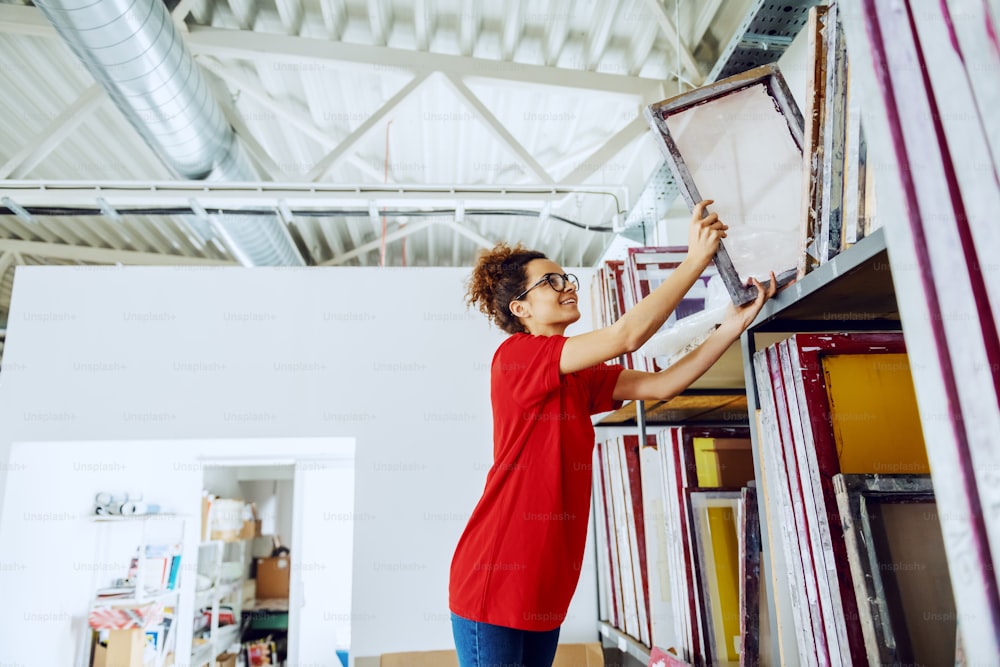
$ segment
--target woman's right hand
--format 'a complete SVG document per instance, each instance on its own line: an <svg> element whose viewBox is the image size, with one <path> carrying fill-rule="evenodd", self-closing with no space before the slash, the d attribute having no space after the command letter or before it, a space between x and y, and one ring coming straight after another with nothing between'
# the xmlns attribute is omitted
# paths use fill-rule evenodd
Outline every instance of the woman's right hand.
<svg viewBox="0 0 1000 667"><path fill-rule="evenodd" d="M721 239L726 237L727 225L723 224L716 213L712 213L702 218L706 207L714 202L714 200L704 200L696 204L692 212L691 224L689 229L688 246L688 255L703 266L707 266L717 252Z"/></svg>

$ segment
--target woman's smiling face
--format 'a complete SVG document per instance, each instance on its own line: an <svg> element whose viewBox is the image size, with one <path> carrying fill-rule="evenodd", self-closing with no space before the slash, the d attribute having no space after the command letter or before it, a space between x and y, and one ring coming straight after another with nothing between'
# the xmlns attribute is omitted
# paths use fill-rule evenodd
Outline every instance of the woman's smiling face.
<svg viewBox="0 0 1000 667"><path fill-rule="evenodd" d="M511 302L511 311L520 318L530 333L537 335L545 335L562 334L569 325L579 320L578 298L577 287L573 282L564 280L565 270L560 266L549 259L533 259L525 267L527 278L525 286L527 292L519 299ZM559 285L563 287L562 292L556 289ZM553 276L547 281L546 276Z"/></svg>

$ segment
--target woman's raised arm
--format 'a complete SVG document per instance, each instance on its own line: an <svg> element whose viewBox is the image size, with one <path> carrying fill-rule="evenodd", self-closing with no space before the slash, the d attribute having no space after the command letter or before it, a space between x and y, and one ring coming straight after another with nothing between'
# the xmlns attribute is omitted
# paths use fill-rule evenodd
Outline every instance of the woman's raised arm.
<svg viewBox="0 0 1000 667"><path fill-rule="evenodd" d="M703 200L693 208L688 241L688 255L663 283L610 326L568 338L562 350L560 361L560 373L567 374L584 369L636 350L658 331L711 261L727 228L714 213L702 218L705 208L713 200Z"/></svg>
<svg viewBox="0 0 1000 667"><path fill-rule="evenodd" d="M758 288L758 294L754 301L739 307L730 304L725 321L703 343L666 369L656 373L631 370L625 370L619 376L612 395L615 400L668 400L679 394L708 370L739 337L760 311L765 301L774 295L776 290L776 280L772 271L766 290L755 278L751 282Z"/></svg>

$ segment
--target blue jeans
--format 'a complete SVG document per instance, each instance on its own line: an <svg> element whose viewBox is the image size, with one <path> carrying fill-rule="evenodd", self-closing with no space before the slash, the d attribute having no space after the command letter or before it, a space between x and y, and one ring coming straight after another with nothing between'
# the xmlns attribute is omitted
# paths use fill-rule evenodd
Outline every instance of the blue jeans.
<svg viewBox="0 0 1000 667"><path fill-rule="evenodd" d="M560 628L548 631L527 631L468 620L452 613L451 618L458 658L460 667L551 667L556 652Z"/></svg>

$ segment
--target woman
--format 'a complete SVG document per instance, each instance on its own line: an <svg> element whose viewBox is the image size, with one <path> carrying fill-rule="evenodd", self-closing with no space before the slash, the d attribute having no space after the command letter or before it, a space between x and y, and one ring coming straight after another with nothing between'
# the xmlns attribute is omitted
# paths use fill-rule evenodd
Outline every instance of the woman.
<svg viewBox="0 0 1000 667"><path fill-rule="evenodd" d="M714 213L701 218L710 200L699 203L693 210L687 257L665 282L611 326L568 338L564 330L579 319L576 279L540 253L502 244L481 255L469 283L468 300L511 336L498 347L491 365L491 395L494 419L494 463L487 476L485 489L459 541L451 566L449 598L458 657L461 667L551 667L558 635L580 575L591 500L594 432L589 415L614 409L624 400L666 400L677 395L706 371L741 334L775 290L773 273L767 291L755 280L759 297L742 308L731 307L723 324L703 344L669 368L658 373L640 372L602 363L638 349L659 329L712 259L727 228Z"/></svg>

